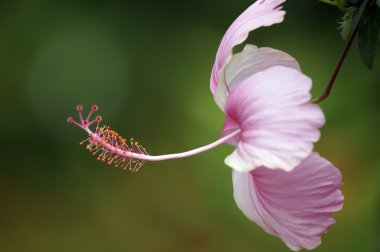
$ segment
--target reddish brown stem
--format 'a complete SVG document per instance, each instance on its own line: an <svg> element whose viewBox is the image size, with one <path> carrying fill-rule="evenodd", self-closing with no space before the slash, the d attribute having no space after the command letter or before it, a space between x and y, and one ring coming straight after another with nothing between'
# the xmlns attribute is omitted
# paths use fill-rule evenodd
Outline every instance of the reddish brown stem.
<svg viewBox="0 0 380 252"><path fill-rule="evenodd" d="M332 88L338 75L341 68L353 43L354 40L359 30L359 29L362 24L367 13L369 8L374 1L368 1L366 8L361 17L353 32L350 37L346 46L338 63L336 66L331 78L323 93L319 97L315 98L312 102L317 103L319 103L326 99L330 94Z"/></svg>

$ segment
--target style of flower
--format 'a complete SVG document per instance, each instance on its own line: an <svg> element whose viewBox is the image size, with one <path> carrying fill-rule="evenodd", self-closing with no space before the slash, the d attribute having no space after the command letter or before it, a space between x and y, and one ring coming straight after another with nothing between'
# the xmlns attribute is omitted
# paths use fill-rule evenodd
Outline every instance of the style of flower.
<svg viewBox="0 0 380 252"><path fill-rule="evenodd" d="M282 22L285 14L281 5L285 0L258 0L239 16L227 31L221 42L211 74L211 90L217 104L226 115L221 138L210 144L187 152L157 156L150 155L139 143L132 139L128 141L106 126L101 127L97 126L95 132L90 130L90 126L101 121L101 117L91 120L92 113L98 109L95 105L85 120L82 114L82 105L77 107L80 122L76 122L70 117L68 121L77 125L89 134L87 149L104 162L127 170L138 171L145 161L157 161L187 157L204 152L224 143L228 143L237 148L226 158L225 163L233 168L233 177L234 197L238 206L245 215L269 233L282 239L289 248L296 250L303 248L312 249L320 244L321 236L334 222L330 215L342 208L343 198L340 190L341 184L341 173L333 165L312 151L314 143L319 140L320 134L319 130L323 125L325 120L321 109L315 104L311 103L310 91L312 83L309 77L303 74L297 61L286 53L270 48L260 48L248 44L241 53L233 55L232 49L245 41L250 31L262 27Z"/></svg>

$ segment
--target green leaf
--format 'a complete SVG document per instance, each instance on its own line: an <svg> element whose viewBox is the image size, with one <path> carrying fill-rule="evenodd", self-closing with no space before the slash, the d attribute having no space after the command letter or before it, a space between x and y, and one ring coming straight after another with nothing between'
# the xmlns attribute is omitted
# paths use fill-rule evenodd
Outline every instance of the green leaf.
<svg viewBox="0 0 380 252"><path fill-rule="evenodd" d="M339 23L340 24L339 28L341 31L342 39L347 40L353 32L355 28L358 24L366 8L367 4L369 0L364 0L361 4L359 8L355 7L350 7L345 10L345 14L342 19Z"/></svg>
<svg viewBox="0 0 380 252"><path fill-rule="evenodd" d="M347 40L352 31L352 26L354 14L355 14L356 10L355 8L349 8L339 23L339 28L341 31L341 35L344 40Z"/></svg>
<svg viewBox="0 0 380 252"><path fill-rule="evenodd" d="M365 18L363 23L359 30L358 39L359 39L358 43L360 54L363 60L369 69L373 68L374 61L380 39L380 8L376 6L373 6Z"/></svg>

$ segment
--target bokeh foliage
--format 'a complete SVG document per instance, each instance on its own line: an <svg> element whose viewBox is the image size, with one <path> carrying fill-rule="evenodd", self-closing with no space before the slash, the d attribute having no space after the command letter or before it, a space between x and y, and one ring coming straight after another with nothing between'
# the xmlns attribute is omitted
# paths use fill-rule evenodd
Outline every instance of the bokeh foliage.
<svg viewBox="0 0 380 252"><path fill-rule="evenodd" d="M146 164L138 174L128 174L98 162L77 143L86 137L84 133L66 123L67 116L74 115L74 106L80 103L86 106L98 104L105 122L125 137L136 137L153 155L182 151L211 142L219 136L224 116L213 101L209 88L209 75L220 39L229 25L253 1L209 0L177 1L131 0L127 1L51 0L6 0L0 2L0 70L2 120L0 133L2 160L0 178L0 251L240 251L289 251L278 238L270 236L243 216L234 203L232 195L231 170L222 162L231 149L228 145L189 159ZM345 207L335 215L337 222L323 238L323 243L316 251L372 251L379 240L379 225L380 198L378 182L380 177L379 135L380 121L379 95L380 88L379 63L370 72L362 62L356 49L349 54L330 97L321 104L328 118L316 150L342 170L344 181ZM340 14L338 10L316 1L292 0L285 4L287 15L284 23L252 33L248 42L261 46L269 46L286 51L298 59L303 69L314 81L313 94L317 97L327 83L345 44L338 35L336 21Z"/></svg>

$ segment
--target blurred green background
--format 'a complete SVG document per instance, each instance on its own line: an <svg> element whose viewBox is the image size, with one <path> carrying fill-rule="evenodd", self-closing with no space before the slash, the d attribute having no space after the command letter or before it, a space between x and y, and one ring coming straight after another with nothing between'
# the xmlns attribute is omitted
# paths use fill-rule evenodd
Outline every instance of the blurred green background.
<svg viewBox="0 0 380 252"><path fill-rule="evenodd" d="M69 0L3 0L0 4L0 52L1 118L0 228L0 251L244 251L271 252L289 251L279 239L271 236L245 218L236 206L232 196L231 169L224 165L224 159L233 149L226 145L192 158L147 164L135 175L99 163L78 143L87 137L84 132L66 123L67 116L76 116L74 106L98 104L105 123L125 137L136 137L153 155L183 151L206 144L218 138L223 122L223 115L214 102L209 89L210 72L221 37L232 22L253 0L214 0L172 1L138 0L131 1ZM379 186L380 172L379 137L380 119L379 96L380 92L379 59L373 71L366 70L355 47L349 54L330 98L321 104L328 118L316 150L340 168L343 174L345 202L344 209L334 215L337 222L323 238L322 245L314 251L374 251L380 237L379 226L380 201ZM324 88L345 45L337 31L338 10L315 1L292 0L285 4L287 15L283 24L255 31L250 35L249 42L261 46L269 46L286 51L298 59L304 71L314 82L313 95L318 95Z"/></svg>

